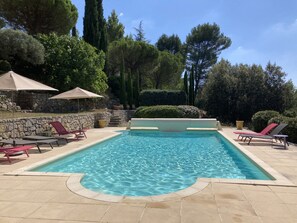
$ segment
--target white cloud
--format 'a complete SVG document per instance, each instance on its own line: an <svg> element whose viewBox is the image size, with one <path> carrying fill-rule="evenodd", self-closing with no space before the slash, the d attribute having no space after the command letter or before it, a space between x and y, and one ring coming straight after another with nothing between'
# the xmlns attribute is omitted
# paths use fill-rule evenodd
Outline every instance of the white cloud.
<svg viewBox="0 0 297 223"><path fill-rule="evenodd" d="M122 11L119 15L119 17L125 16L124 15L124 13Z"/></svg>

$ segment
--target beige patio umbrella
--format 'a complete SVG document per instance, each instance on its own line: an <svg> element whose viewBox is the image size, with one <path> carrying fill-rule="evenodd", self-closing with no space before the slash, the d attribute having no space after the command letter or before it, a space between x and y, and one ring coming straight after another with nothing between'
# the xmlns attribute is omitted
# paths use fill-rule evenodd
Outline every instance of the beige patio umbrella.
<svg viewBox="0 0 297 223"><path fill-rule="evenodd" d="M20 75L12 71L10 71L0 76L0 91L11 91L12 93L12 102L13 100L13 93L17 91L26 90L33 90L52 91L59 91L56 89L48 86L33 80ZM13 117L13 128L12 135L13 139L15 138L14 133L14 124L15 126L14 119L14 109L12 109Z"/></svg>
<svg viewBox="0 0 297 223"><path fill-rule="evenodd" d="M79 100L79 99L94 98L104 97L102 96L89 91L83 89L78 87L77 87L73 89L62 93L52 97L49 99L64 99L68 100L77 99L77 106L78 112L80 111ZM82 128L82 126L79 127Z"/></svg>

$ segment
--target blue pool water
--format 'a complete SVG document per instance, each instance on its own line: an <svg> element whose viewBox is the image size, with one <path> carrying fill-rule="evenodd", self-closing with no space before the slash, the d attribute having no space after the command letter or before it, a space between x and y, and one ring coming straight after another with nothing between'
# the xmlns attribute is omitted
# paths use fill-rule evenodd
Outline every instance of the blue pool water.
<svg viewBox="0 0 297 223"><path fill-rule="evenodd" d="M91 190L98 192L115 195L142 196L166 194L186 188L195 183L197 179L202 177L211 178L256 179L267 180L271 179L248 159L223 137L218 133L213 131L172 133L156 132L127 131L121 135L51 163L33 170L33 171L50 172L86 173L81 183L85 187Z"/></svg>

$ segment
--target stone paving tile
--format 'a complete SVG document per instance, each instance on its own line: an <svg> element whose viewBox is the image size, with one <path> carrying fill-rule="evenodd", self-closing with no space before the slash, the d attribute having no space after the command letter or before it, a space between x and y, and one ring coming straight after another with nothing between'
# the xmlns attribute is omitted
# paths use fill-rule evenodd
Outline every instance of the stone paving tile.
<svg viewBox="0 0 297 223"><path fill-rule="evenodd" d="M245 190L244 193L244 194L247 199L248 200L252 202L264 201L267 202L276 202L283 203L281 199L275 194L271 191L272 192L260 191Z"/></svg>
<svg viewBox="0 0 297 223"><path fill-rule="evenodd" d="M4 217L0 217L0 223L21 223L22 218L12 218Z"/></svg>
<svg viewBox="0 0 297 223"><path fill-rule="evenodd" d="M98 221L67 221L53 220L37 219L24 219L20 222L18 223L98 223Z"/></svg>
<svg viewBox="0 0 297 223"><path fill-rule="evenodd" d="M276 193L276 194L284 203L289 204L296 204L297 206L297 194L287 193Z"/></svg>
<svg viewBox="0 0 297 223"><path fill-rule="evenodd" d="M259 217L255 216L245 216L237 214L220 214L220 215L222 222L223 223L255 223L262 223L261 219Z"/></svg>
<svg viewBox="0 0 297 223"><path fill-rule="evenodd" d="M217 203L218 211L221 214L223 214L238 215L243 216L256 216L256 213L252 206L249 202L245 201L227 200L219 200L215 203Z"/></svg>
<svg viewBox="0 0 297 223"><path fill-rule="evenodd" d="M253 191L262 191L271 192L271 191L270 187L266 186L258 185L240 185L240 187L244 192L245 190L250 191L250 190Z"/></svg>
<svg viewBox="0 0 297 223"><path fill-rule="evenodd" d="M144 208L142 207L137 207L126 205L112 205L108 210L101 220L101 222L116 223L128 223L139 222L144 211Z"/></svg>
<svg viewBox="0 0 297 223"><path fill-rule="evenodd" d="M284 216L279 218L277 217L261 217L262 223L296 223L296 219L290 218L286 218L288 217Z"/></svg>
<svg viewBox="0 0 297 223"><path fill-rule="evenodd" d="M31 214L35 211L40 208L41 204L37 203L21 202L1 202L0 205L5 204L5 207L0 208L0 216L3 217L26 217Z"/></svg>
<svg viewBox="0 0 297 223"><path fill-rule="evenodd" d="M253 202L252 205L255 211L258 216L271 217L284 217L292 218L293 216L289 209L285 204L270 202Z"/></svg>
<svg viewBox="0 0 297 223"><path fill-rule="evenodd" d="M275 192L286 193L297 194L297 187L289 187L273 186L269 186L270 189Z"/></svg>
<svg viewBox="0 0 297 223"><path fill-rule="evenodd" d="M76 204L72 209L65 217L65 220L85 221L99 221L104 215L108 210L109 206L107 205L93 205L89 204L85 205L80 205Z"/></svg>
<svg viewBox="0 0 297 223"><path fill-rule="evenodd" d="M297 205L293 204L288 204L286 205L290 211L291 214L293 218L295 218L296 223L297 221Z"/></svg>
<svg viewBox="0 0 297 223"><path fill-rule="evenodd" d="M206 222L213 223L221 223L221 221L220 217L218 213L213 213L212 211L208 211L205 209L199 209L195 210L191 209L181 210L181 222L184 223L202 223Z"/></svg>
<svg viewBox="0 0 297 223"><path fill-rule="evenodd" d="M181 218L180 213L173 209L168 209L150 208L146 208L142 217L140 221L142 223L163 222L161 223L179 223L181 222Z"/></svg>

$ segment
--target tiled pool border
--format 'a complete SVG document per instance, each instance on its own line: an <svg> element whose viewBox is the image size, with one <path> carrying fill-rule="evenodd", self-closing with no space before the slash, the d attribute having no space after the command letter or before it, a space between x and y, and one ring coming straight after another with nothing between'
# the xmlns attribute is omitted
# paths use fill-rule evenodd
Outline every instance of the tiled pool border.
<svg viewBox="0 0 297 223"><path fill-rule="evenodd" d="M247 150L245 148L228 136L222 131L216 131L225 138L245 155L253 162L262 169L274 178L276 180L250 180L236 179L214 178L198 178L195 184L185 189L168 194L153 196L117 196L94 192L82 186L80 182L84 175L85 174L71 173L36 172L30 172L30 170L62 158L87 148L98 143L112 138L122 133L120 133L113 131L114 134L109 136L72 150L63 154L58 155L44 160L23 168L21 168L15 171L7 173L4 175L23 176L56 176L69 177L66 184L69 190L81 196L92 199L109 202L127 202L131 201L158 202L172 200L177 200L198 193L208 186L208 184L213 182L218 183L243 184L252 185L296 186L289 180L253 154Z"/></svg>

